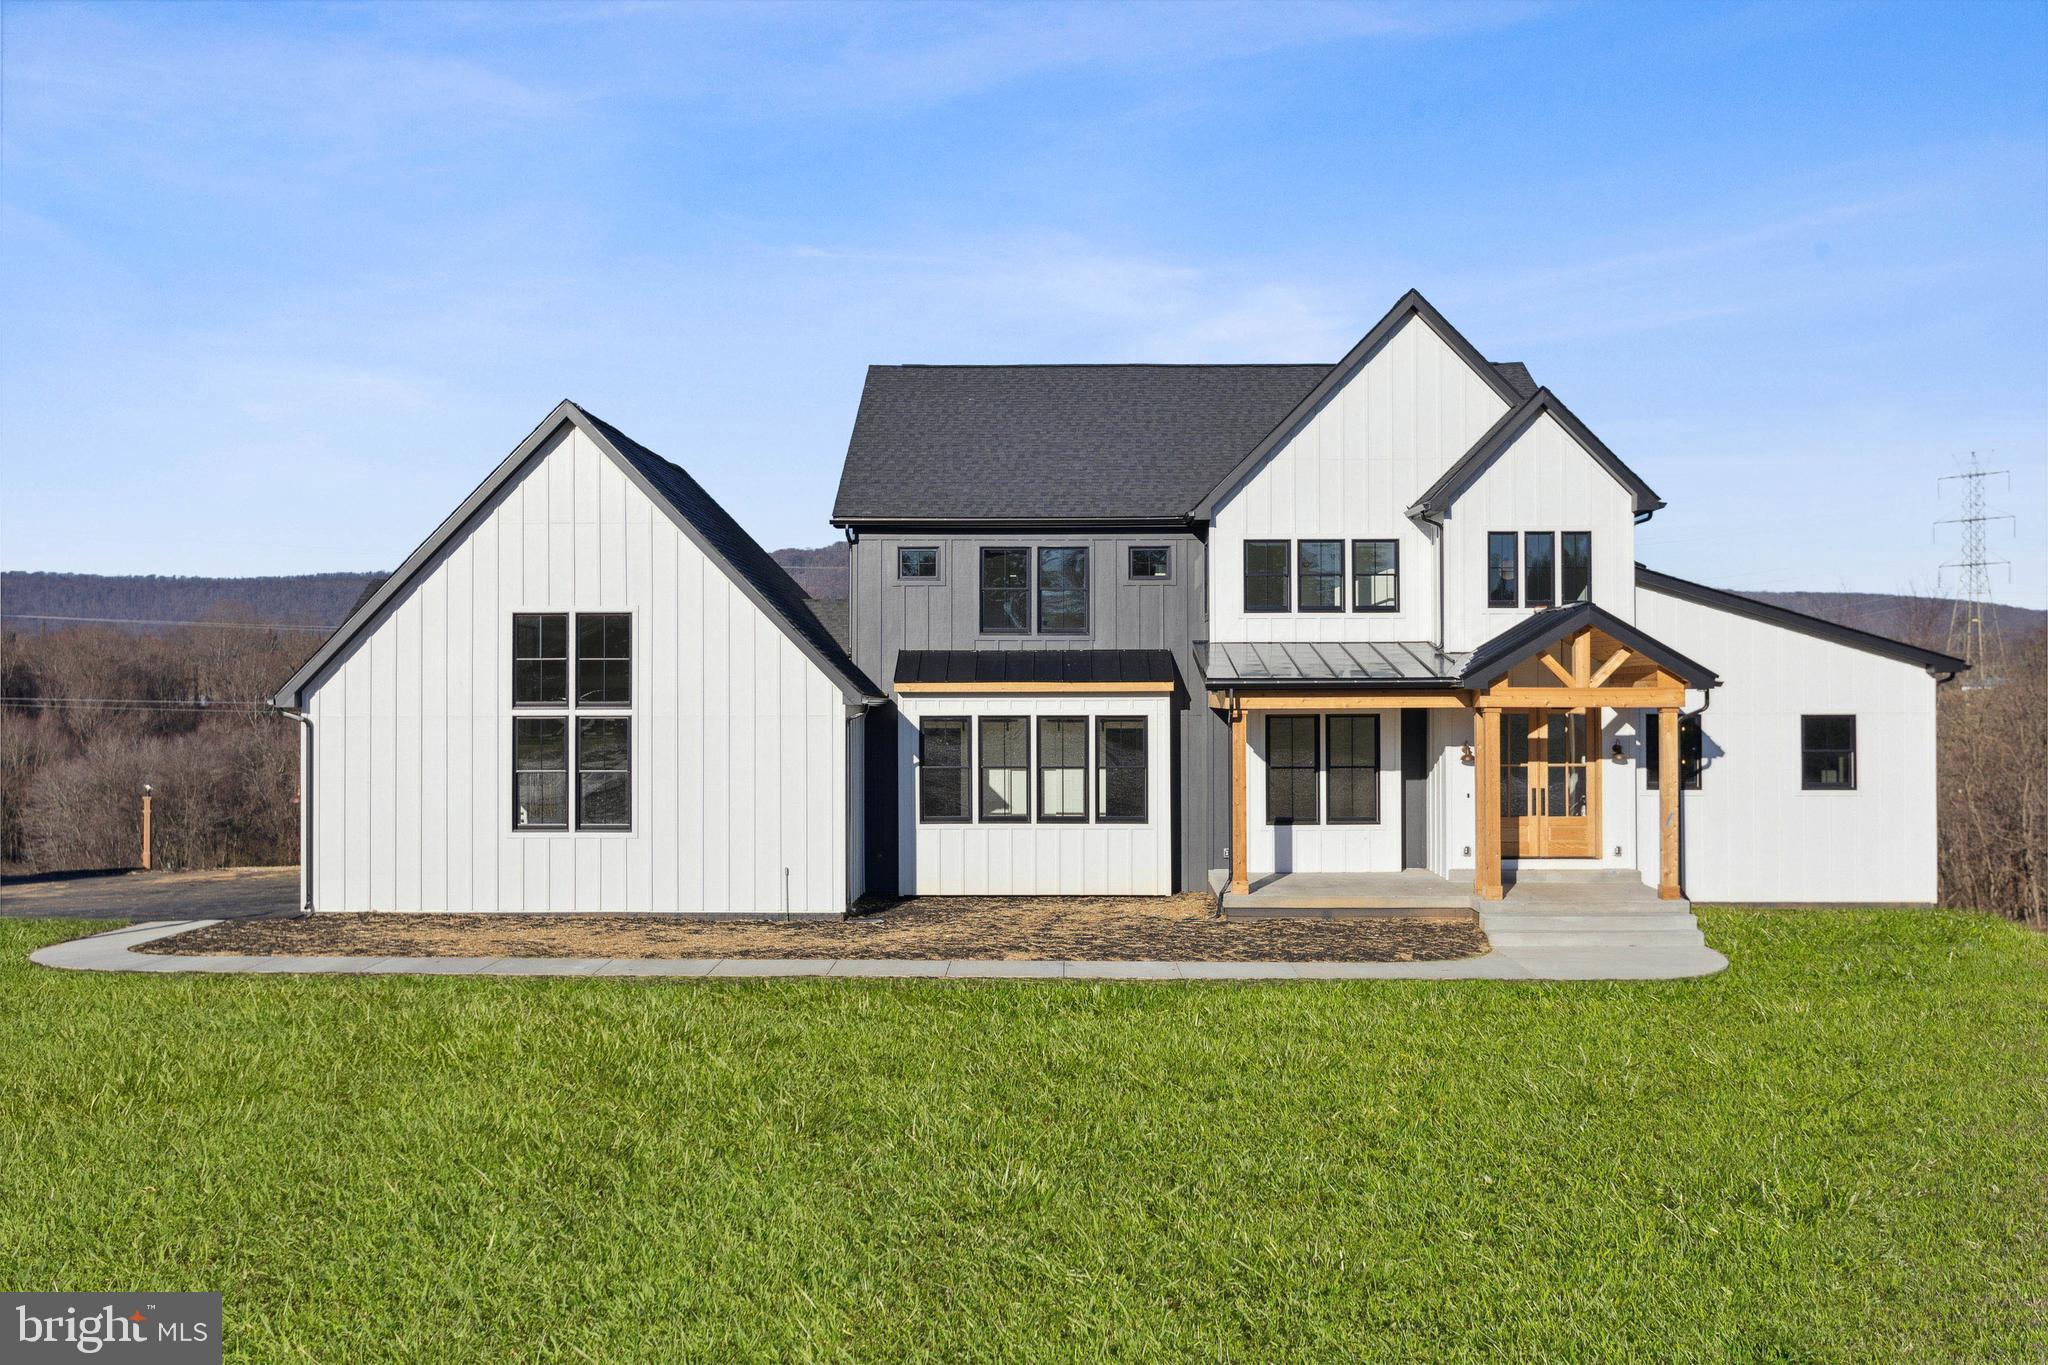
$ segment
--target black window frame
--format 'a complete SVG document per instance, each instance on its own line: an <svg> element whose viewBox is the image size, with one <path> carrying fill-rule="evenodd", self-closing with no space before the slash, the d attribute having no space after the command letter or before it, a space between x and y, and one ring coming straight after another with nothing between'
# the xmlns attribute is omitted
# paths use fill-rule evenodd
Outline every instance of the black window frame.
<svg viewBox="0 0 2048 1365"><path fill-rule="evenodd" d="M1301 539L1295 543L1296 609L1301 614L1339 614L1345 610L1346 576L1346 544L1343 539ZM1334 549L1336 561L1335 570L1317 570L1311 574L1306 557L1312 547L1329 547ZM1309 605L1308 587L1312 579L1319 583L1328 580L1331 590L1331 602L1327 605Z"/></svg>
<svg viewBox="0 0 2048 1365"><path fill-rule="evenodd" d="M1094 794L1094 824L1136 825L1149 824L1150 748L1149 723L1145 716L1105 716L1095 717L1095 779L1098 790ZM1109 814L1109 775L1112 770L1129 770L1134 768L1141 776L1138 784L1139 808L1136 816L1117 816ZM1137 727L1139 763L1134 764L1111 764L1107 732L1112 725L1131 725Z"/></svg>
<svg viewBox="0 0 2048 1365"><path fill-rule="evenodd" d="M907 545L897 547L897 566L896 577L898 582L925 583L936 583L940 581L940 551L937 546ZM905 572L905 557L913 554L930 556L931 569L930 573L914 574Z"/></svg>
<svg viewBox="0 0 2048 1365"><path fill-rule="evenodd" d="M574 655L574 707L607 711L626 711L633 707L633 642L636 631L632 612L578 611L572 629ZM584 672L586 664L603 664L608 689L613 665L622 665L626 681L626 691L623 699L590 700L585 697ZM599 628L602 653L586 657L583 648L584 626L586 621L604 621ZM622 655L611 653L613 621L624 622L626 652Z"/></svg>
<svg viewBox="0 0 2048 1365"><path fill-rule="evenodd" d="M1292 542L1285 539L1258 539L1243 541L1243 609L1248 614L1286 614L1292 612L1293 596L1292 572L1293 568ZM1253 606L1252 586L1255 578L1263 581L1278 580L1281 587L1279 606ZM1281 566L1279 572L1263 571L1255 574L1253 567L1253 550L1279 547Z"/></svg>
<svg viewBox="0 0 2048 1365"><path fill-rule="evenodd" d="M573 795L575 828L579 831L604 832L630 832L633 826L633 787L632 714L603 708L594 714L579 714L574 717L574 768ZM585 777L594 773L623 773L626 781L626 812L624 822L594 822L586 818L585 807L587 795ZM624 727L625 767L589 769L585 763L586 728L599 725Z"/></svg>
<svg viewBox="0 0 2048 1365"><path fill-rule="evenodd" d="M1264 754L1266 775L1265 812L1267 825L1275 827L1316 826L1322 823L1321 765L1322 751L1322 718L1318 713L1290 714L1268 713ZM1304 772L1310 773L1311 811L1305 820L1297 812L1281 818L1277 813L1274 797L1276 776ZM1309 726L1309 759L1307 763L1276 763L1275 727L1294 727L1302 724ZM1289 806L1294 805L1290 794Z"/></svg>
<svg viewBox="0 0 2048 1365"><path fill-rule="evenodd" d="M1328 715L1326 723L1327 753L1326 757L1328 825L1370 826L1381 824L1383 820L1380 790L1384 759L1384 731L1380 715L1373 713L1344 713ZM1338 794L1337 777L1340 771L1370 773L1366 788L1369 814L1362 816L1340 816L1338 812ZM1372 759L1371 763L1339 762L1338 725L1362 725L1370 723L1372 740Z"/></svg>
<svg viewBox="0 0 2048 1365"><path fill-rule="evenodd" d="M981 715L976 717L975 785L974 812L976 822L986 824L1015 824L1030 823L1033 809L1032 792L1032 727L1028 715ZM993 771L1022 773L1023 809L1006 815L990 814L988 808L988 774ZM989 762L989 727L993 725L1015 725L1022 736L1023 751L1021 763L996 766Z"/></svg>
<svg viewBox="0 0 2048 1365"><path fill-rule="evenodd" d="M512 616L512 705L516 708L563 708L568 706L573 686L573 637L569 612L514 612ZM559 664L561 671L561 695L553 698L521 698L520 693L520 677L523 665L529 664L543 667L550 663ZM536 622L534 644L539 653L522 654L522 622ZM546 654L548 625L552 621L558 625L561 635L561 654Z"/></svg>
<svg viewBox="0 0 2048 1365"><path fill-rule="evenodd" d="M511 788L511 824L514 832L565 832L572 829L574 818L572 731L572 717L563 713L543 716L520 715L512 717ZM559 774L562 782L561 799L562 819L558 822L521 822L521 776L525 773ZM561 768L523 768L520 761L522 727L552 725L560 727Z"/></svg>
<svg viewBox="0 0 2048 1365"><path fill-rule="evenodd" d="M1801 791L1852 792L1858 789L1860 781L1860 764L1858 760L1858 733L1857 716L1852 713L1802 713L1800 720L1800 769ZM1811 759L1817 755L1846 755L1848 781L1842 783L1815 782L1809 775ZM1847 722L1848 747L1815 745L1811 741L1811 728L1814 722Z"/></svg>
<svg viewBox="0 0 2048 1365"><path fill-rule="evenodd" d="M1092 810L1090 772L1090 717L1083 715L1038 715L1033 737L1034 817L1038 824L1087 824ZM1080 814L1049 815L1044 780L1049 773L1080 772ZM1047 763L1046 729L1048 725L1080 728L1080 763Z"/></svg>
<svg viewBox="0 0 2048 1365"><path fill-rule="evenodd" d="M1361 538L1351 540L1351 559L1349 575L1352 595L1351 610L1355 613L1389 614L1400 611L1400 541L1390 538ZM1391 568L1383 574L1376 572L1371 577L1391 576L1393 585L1392 602L1383 606L1366 604L1365 596L1360 590L1360 546L1386 546L1391 553Z"/></svg>
<svg viewBox="0 0 2048 1365"><path fill-rule="evenodd" d="M974 795L970 787L975 775L973 745L973 718L963 715L921 717L918 721L918 771L917 814L918 824L969 824L973 823ZM959 727L960 743L960 761L958 765L944 765L938 770L959 772L959 815L932 816L929 811L927 774L934 769L929 760L929 731L934 725Z"/></svg>
<svg viewBox="0 0 2048 1365"><path fill-rule="evenodd" d="M1701 717L1695 714L1681 714L1679 721L1679 786L1681 791L1701 791L1704 769L1704 739ZM1661 756L1661 731L1656 712L1646 712L1644 723L1644 762L1648 791L1660 790Z"/></svg>
<svg viewBox="0 0 2048 1365"><path fill-rule="evenodd" d="M1067 636L1085 636L1092 633L1092 567L1089 546L1054 545L1036 547L1032 557L1033 589L1037 634ZM1049 593L1078 594L1080 605L1080 624L1076 627L1051 627L1046 624L1047 612L1046 598ZM1046 558L1051 555L1079 555L1080 581L1078 588L1047 588L1046 583Z"/></svg>
<svg viewBox="0 0 2048 1365"><path fill-rule="evenodd" d="M1032 630L1032 566L1034 557L1030 546L982 546L978 556L978 622L981 635L1027 636ZM992 594L1015 595L1020 604L1021 625L990 625L990 605ZM1021 556L1022 576L1019 584L991 587L989 581L989 565L994 558Z"/></svg>
<svg viewBox="0 0 2048 1365"><path fill-rule="evenodd" d="M1522 532L1522 607L1529 609L1547 609L1557 605L1558 571L1556 533L1550 531ZM1544 546L1544 596L1539 602L1533 590L1538 577L1534 555L1538 544Z"/></svg>
<svg viewBox="0 0 2048 1365"><path fill-rule="evenodd" d="M1126 581L1144 583L1168 582L1172 577L1172 555L1170 546L1161 544L1144 544L1127 546L1126 561ZM1159 556L1160 572L1155 574L1140 574L1137 570L1137 557L1141 554L1155 554Z"/></svg>
<svg viewBox="0 0 2048 1365"><path fill-rule="evenodd" d="M1487 608L1504 610L1520 608L1521 558L1519 534L1514 532L1489 532L1487 538L1487 555L1484 573L1484 584ZM1507 547L1506 563L1508 571L1505 598L1496 588L1495 577L1496 565L1500 563L1498 553L1504 541Z"/></svg>
<svg viewBox="0 0 2048 1365"><path fill-rule="evenodd" d="M1558 606L1568 606L1580 601L1591 602L1593 585L1593 558L1592 533L1588 531L1568 531L1559 533L1557 568ZM1576 595L1571 592L1571 582L1573 557L1571 547L1575 540L1583 546L1582 567L1583 583L1582 592Z"/></svg>

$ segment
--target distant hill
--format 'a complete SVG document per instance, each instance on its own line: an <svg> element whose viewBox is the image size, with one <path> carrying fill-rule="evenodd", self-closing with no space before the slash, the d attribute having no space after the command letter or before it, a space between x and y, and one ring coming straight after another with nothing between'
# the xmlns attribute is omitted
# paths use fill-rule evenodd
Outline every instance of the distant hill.
<svg viewBox="0 0 2048 1365"><path fill-rule="evenodd" d="M278 577L223 578L141 575L125 576L9 571L0 574L0 616L11 629L59 628L67 622L23 619L43 616L111 619L137 623L199 621L227 617L261 622L331 628L345 618L364 594L384 579L383 573L333 573ZM1952 604L1948 599L1856 592L1754 592L1748 596L1845 625L1936 649L1945 646ZM784 548L772 554L812 597L842 600L849 595L849 556L847 544L840 542L814 548ZM2016 641L2048 628L2048 611L2000 605L1997 624L2008 641Z"/></svg>

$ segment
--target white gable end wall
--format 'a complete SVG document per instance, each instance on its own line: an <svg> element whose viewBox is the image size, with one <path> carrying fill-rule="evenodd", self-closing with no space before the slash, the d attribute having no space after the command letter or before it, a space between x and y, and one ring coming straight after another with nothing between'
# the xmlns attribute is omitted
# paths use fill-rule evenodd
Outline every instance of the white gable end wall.
<svg viewBox="0 0 2048 1365"><path fill-rule="evenodd" d="M560 432L306 689L312 728L310 873L316 910L840 913L848 903L847 730L840 688L579 429ZM510 630L515 611L630 611L634 617L631 832L515 832L512 827Z"/></svg>
<svg viewBox="0 0 2048 1365"><path fill-rule="evenodd" d="M1933 903L1937 897L1936 790L1936 681L1921 667L1645 588L1637 594L1637 623L1643 630L1714 669L1721 679L1701 720L1706 766L1700 790L1682 792L1682 874L1686 893L1696 901L1823 903ZM1805 714L1855 715L1857 785L1854 791L1805 791L1801 785L1801 718ZM1639 825L1654 832L1657 796L1639 777Z"/></svg>
<svg viewBox="0 0 2048 1365"><path fill-rule="evenodd" d="M1457 497L1445 515L1445 649L1455 652L1470 651L1533 614L1528 609L1488 608L1486 571L1489 532L1591 532L1594 602L1625 621L1634 621L1634 496L1548 412L1544 412Z"/></svg>
<svg viewBox="0 0 2048 1365"><path fill-rule="evenodd" d="M1410 316L1289 440L1285 442L1215 509L1210 552L1210 638L1221 641L1417 640L1434 638L1437 629L1435 545L1404 511L1505 413L1508 405L1420 316ZM1400 612L1246 614L1243 609L1243 541L1250 539L1354 539L1391 538L1400 541Z"/></svg>

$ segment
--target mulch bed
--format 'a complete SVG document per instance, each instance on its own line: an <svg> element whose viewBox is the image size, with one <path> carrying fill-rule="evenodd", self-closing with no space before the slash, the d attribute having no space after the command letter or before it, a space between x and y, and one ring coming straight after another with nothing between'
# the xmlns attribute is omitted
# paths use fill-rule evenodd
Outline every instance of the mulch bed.
<svg viewBox="0 0 2048 1365"><path fill-rule="evenodd" d="M139 951L172 954L391 956L494 956L655 958L996 959L1002 960L1402 962L1458 959L1487 952L1487 940L1470 917L1226 921L1216 914L1212 896L1192 894L1171 897L923 898L884 903L843 921L707 921L655 915L317 913L308 919L248 919L227 921L139 946Z"/></svg>

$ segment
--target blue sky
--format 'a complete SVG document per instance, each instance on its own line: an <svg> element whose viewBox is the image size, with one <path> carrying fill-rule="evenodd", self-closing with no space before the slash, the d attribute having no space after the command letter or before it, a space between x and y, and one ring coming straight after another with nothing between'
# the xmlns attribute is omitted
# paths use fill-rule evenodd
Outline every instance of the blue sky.
<svg viewBox="0 0 2048 1365"><path fill-rule="evenodd" d="M2005 600L2048 603L2048 6L939 6L65 6L8 4L0 92L0 562L17 569L242 574L393 567L558 399L571 396L690 469L768 545L820 544L865 365L876 362L1334 360L1409 286L1419 287L1488 355L1523 360L1669 500L1638 545L1658 567L1735 588L1932 590L1943 554L1935 480L1974 447L2015 472L1994 500L2019 515Z"/></svg>

